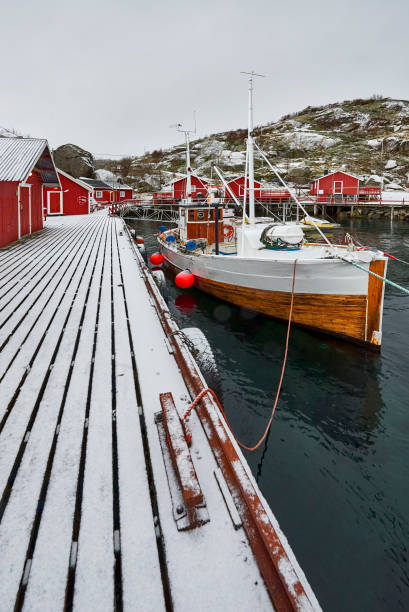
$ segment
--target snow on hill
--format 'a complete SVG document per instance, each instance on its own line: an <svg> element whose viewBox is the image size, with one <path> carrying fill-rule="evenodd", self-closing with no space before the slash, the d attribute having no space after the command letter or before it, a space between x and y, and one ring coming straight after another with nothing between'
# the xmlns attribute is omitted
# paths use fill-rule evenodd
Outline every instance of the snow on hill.
<svg viewBox="0 0 409 612"><path fill-rule="evenodd" d="M341 102L320 107L308 107L296 113L285 116L278 121L255 128L254 135L259 145L292 185L307 185L311 178L322 175L325 169L330 171L341 169L359 175L365 184L378 184L383 181L385 190L395 184L401 189L407 189L409 173L409 101L375 97ZM215 177L211 164L216 163L228 178L244 174L246 128L209 136L192 142L191 151L192 168L200 175ZM123 180L141 191L151 191L159 189L185 170L184 146L180 145L166 150L157 150L139 157L130 158L129 171L121 175ZM272 182L274 177L260 160L256 161L256 178ZM119 162L111 160L98 160L99 168L112 170Z"/></svg>
<svg viewBox="0 0 409 612"><path fill-rule="evenodd" d="M117 182L117 177L114 173L109 170L104 169L100 169L95 171L96 178L109 184L110 185Z"/></svg>

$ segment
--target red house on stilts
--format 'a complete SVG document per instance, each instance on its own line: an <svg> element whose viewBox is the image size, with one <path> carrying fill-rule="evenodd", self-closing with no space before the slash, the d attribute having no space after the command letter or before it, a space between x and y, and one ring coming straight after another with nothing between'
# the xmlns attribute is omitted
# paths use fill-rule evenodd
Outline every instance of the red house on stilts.
<svg viewBox="0 0 409 612"><path fill-rule="evenodd" d="M209 185L209 181L207 179L201 178L191 173L191 197L194 199L205 199L207 192L207 186ZM172 196L171 196L173 200L180 200L187 197L187 177L183 177L173 181L171 186L172 190Z"/></svg>
<svg viewBox="0 0 409 612"><path fill-rule="evenodd" d="M117 183L114 187L114 202L120 202L125 200L132 199L133 195L133 188L127 185L119 183Z"/></svg>
<svg viewBox="0 0 409 612"><path fill-rule="evenodd" d="M114 183L114 185L110 185L104 181L97 179L91 179L82 177L80 180L92 189L92 197L97 204L104 205L108 205L114 202L118 202L129 199L132 199L133 193L132 187L119 183Z"/></svg>
<svg viewBox="0 0 409 612"><path fill-rule="evenodd" d="M47 140L28 138L16 138L0 138L0 247L6 245L43 228L43 213L45 189L48 187L61 189L57 172L52 158Z"/></svg>
<svg viewBox="0 0 409 612"><path fill-rule="evenodd" d="M310 187L310 195L316 195L316 202L331 202L344 199L351 200L357 200L359 195L359 178L354 175L341 171L335 171L337 172L327 173L311 182Z"/></svg>
<svg viewBox="0 0 409 612"><path fill-rule="evenodd" d="M57 188L46 188L46 192L44 200L45 210L47 215L65 215L88 214L90 211L90 201L92 193L92 188L80 179L75 178L61 170L57 169L59 179L61 186L61 190Z"/></svg>
<svg viewBox="0 0 409 612"><path fill-rule="evenodd" d="M246 178L243 176L233 179L227 183L228 188L225 189L225 199L232 198L232 193L237 198L243 198L245 190ZM254 180L254 194L256 199L259 199L261 195L261 182ZM247 200L248 198L249 179L247 177Z"/></svg>

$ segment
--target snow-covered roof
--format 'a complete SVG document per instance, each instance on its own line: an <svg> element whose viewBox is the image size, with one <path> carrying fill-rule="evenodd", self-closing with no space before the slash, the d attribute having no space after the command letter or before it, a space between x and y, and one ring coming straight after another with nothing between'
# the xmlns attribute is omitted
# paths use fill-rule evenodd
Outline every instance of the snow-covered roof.
<svg viewBox="0 0 409 612"><path fill-rule="evenodd" d="M52 185L59 185L59 181L55 166L51 155L47 139L5 137L0 139L0 181L16 181L21 182L27 179L31 171L35 168L39 171L43 182Z"/></svg>
<svg viewBox="0 0 409 612"><path fill-rule="evenodd" d="M125 184L117 183L113 186L113 189L120 190L129 190L133 189L132 187Z"/></svg>
<svg viewBox="0 0 409 612"><path fill-rule="evenodd" d="M101 180L95 179L91 179L83 177L79 177L81 178L79 179L88 185L92 187L91 188L95 189L112 190L113 188L112 186Z"/></svg>
<svg viewBox="0 0 409 612"><path fill-rule="evenodd" d="M203 177L201 177L193 173L191 173L191 177L193 177L205 183L210 183L212 182L211 179ZM174 184L174 183L187 178L187 175L181 175L181 176L172 180L170 184Z"/></svg>
<svg viewBox="0 0 409 612"><path fill-rule="evenodd" d="M62 175L86 189L91 192L92 191L92 187L91 187L82 180L74 177L58 168L57 167L58 174Z"/></svg>
<svg viewBox="0 0 409 612"><path fill-rule="evenodd" d="M323 178L334 175L334 174L341 173L352 177L358 180L360 180L361 179L357 176L349 172L347 172L343 170L339 170L331 172L330 172L314 179L313 180L312 182L314 182Z"/></svg>

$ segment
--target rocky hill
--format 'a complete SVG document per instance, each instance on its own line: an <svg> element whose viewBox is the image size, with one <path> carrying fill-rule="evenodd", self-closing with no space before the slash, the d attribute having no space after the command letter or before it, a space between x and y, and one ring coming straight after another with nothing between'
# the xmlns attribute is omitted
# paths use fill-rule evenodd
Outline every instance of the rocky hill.
<svg viewBox="0 0 409 612"><path fill-rule="evenodd" d="M90 178L94 178L94 159L92 154L76 145L70 143L61 146L53 151L54 162L58 168L66 172L76 178L83 177Z"/></svg>
<svg viewBox="0 0 409 612"><path fill-rule="evenodd" d="M368 99L359 99L315 107L308 107L298 112L282 117L279 121L255 128L254 133L259 145L287 179L294 185L307 185L310 178L322 175L325 169L331 170L342 169L359 175L367 184L378 185L383 180L385 189L406 188L409 184L409 101L375 97ZM142 156L125 158L119 161L105 160L96 160L96 168L104 168L120 174L125 182L132 184L140 193L163 188L172 178L185 171L184 146L180 145L169 149L153 151ZM192 142L192 167L199 175L211 176L214 161L229 178L244 172L246 129L240 129L209 136ZM256 161L256 177L274 183L272 175L261 161Z"/></svg>

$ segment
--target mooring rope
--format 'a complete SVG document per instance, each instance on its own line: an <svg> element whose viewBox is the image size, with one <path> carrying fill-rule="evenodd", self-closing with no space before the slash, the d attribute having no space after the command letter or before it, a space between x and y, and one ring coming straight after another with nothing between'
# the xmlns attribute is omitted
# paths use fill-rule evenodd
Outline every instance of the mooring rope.
<svg viewBox="0 0 409 612"><path fill-rule="evenodd" d="M397 257L392 255L385 252L384 251L384 255L390 258L406 265L409 266L409 262L406 261Z"/></svg>
<svg viewBox="0 0 409 612"><path fill-rule="evenodd" d="M348 260L348 259L341 257L343 256L338 255L339 258L343 261L350 264L367 273L371 275L376 277L386 283L396 288L409 295L409 290L390 280L373 272L354 262Z"/></svg>
<svg viewBox="0 0 409 612"><path fill-rule="evenodd" d="M230 424L218 398L215 392L209 388L204 389L195 399L184 415L182 420L183 424L197 404L207 393L211 394L224 418L230 430L238 445L243 449L252 452L259 448L266 438L270 429L278 403L285 371L286 367L290 333L292 318L294 299L295 279L297 260L295 260L293 270L292 286L290 307L284 355L280 378L272 411L263 435L255 445L250 447L240 441L234 432Z"/></svg>

